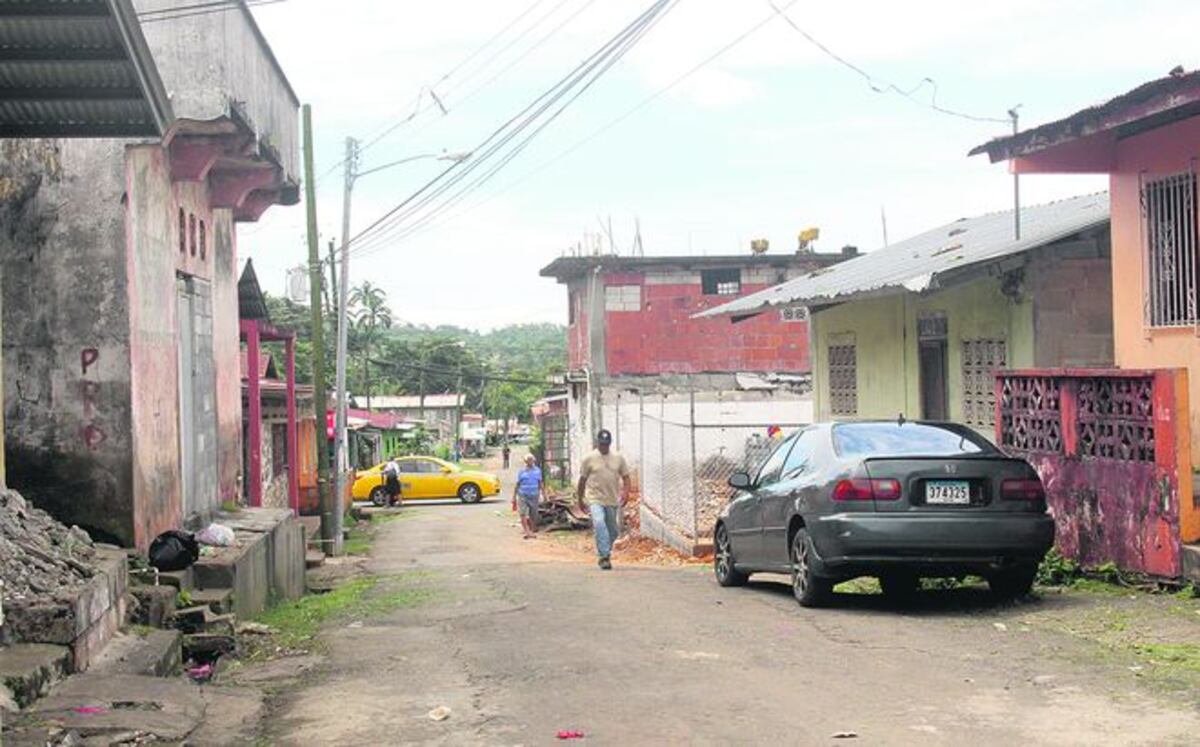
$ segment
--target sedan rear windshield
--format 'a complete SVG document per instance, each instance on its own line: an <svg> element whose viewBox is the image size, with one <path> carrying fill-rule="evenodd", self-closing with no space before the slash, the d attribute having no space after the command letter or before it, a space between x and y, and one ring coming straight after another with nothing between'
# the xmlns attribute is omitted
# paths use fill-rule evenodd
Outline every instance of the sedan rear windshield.
<svg viewBox="0 0 1200 747"><path fill-rule="evenodd" d="M839 455L846 457L874 458L879 457L928 456L934 457L988 454L996 452L992 445L969 429L957 426L894 422L890 423L853 423L837 425L833 428L834 444Z"/></svg>

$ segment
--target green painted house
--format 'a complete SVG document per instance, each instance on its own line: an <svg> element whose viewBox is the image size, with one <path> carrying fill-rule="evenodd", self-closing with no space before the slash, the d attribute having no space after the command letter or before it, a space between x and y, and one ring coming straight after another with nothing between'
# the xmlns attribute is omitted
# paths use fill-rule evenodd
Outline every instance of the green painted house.
<svg viewBox="0 0 1200 747"><path fill-rule="evenodd" d="M1108 194L1100 193L1021 209L1021 236L1017 240L1012 210L962 219L710 310L707 315L730 315L735 323L756 314L809 314L816 419L895 418L950 420L969 424L990 437L993 433L995 403L993 373L997 368L1112 367L1113 355Z"/></svg>

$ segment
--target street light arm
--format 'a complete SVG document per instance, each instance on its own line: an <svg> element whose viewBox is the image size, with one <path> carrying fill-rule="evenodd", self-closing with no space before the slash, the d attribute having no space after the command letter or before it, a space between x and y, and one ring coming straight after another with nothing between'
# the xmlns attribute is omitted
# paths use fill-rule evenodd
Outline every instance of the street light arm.
<svg viewBox="0 0 1200 747"><path fill-rule="evenodd" d="M368 170L359 172L355 175L355 179L402 164L414 161L427 159L446 160L457 162L461 162L470 156L470 153L441 154L429 153L431 154L422 154L408 157L378 166Z"/></svg>

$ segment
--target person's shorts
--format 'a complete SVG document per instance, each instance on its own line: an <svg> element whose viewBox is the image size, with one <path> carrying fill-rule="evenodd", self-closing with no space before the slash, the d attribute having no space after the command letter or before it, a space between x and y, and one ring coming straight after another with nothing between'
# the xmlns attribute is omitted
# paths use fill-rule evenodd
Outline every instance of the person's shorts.
<svg viewBox="0 0 1200 747"><path fill-rule="evenodd" d="M538 519L538 503L536 499L531 500L522 497L517 500L519 515L526 518Z"/></svg>

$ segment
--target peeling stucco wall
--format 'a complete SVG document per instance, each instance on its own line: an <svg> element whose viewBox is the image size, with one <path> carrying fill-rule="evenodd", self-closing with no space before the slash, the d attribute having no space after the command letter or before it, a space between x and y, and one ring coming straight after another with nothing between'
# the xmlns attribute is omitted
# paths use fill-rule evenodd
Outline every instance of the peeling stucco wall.
<svg viewBox="0 0 1200 747"><path fill-rule="evenodd" d="M5 449L9 484L62 520L81 525L101 539L129 542L132 538L132 476L130 428L129 330L125 271L125 198L123 142L114 140L0 140L0 202L3 212L0 258L3 268Z"/></svg>

